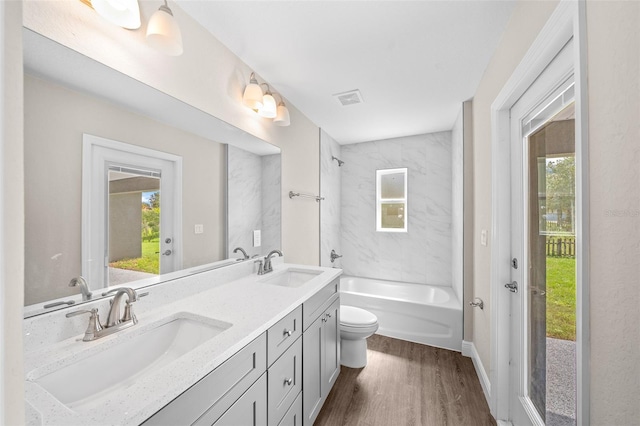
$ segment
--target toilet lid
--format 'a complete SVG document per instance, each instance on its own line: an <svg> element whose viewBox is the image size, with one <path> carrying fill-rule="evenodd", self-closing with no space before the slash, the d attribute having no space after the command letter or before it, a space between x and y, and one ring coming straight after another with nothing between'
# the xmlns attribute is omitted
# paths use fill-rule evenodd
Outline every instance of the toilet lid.
<svg viewBox="0 0 640 426"><path fill-rule="evenodd" d="M377 323L377 317L372 313L363 309L355 307L343 305L340 308L340 323L346 325L354 327L370 326Z"/></svg>

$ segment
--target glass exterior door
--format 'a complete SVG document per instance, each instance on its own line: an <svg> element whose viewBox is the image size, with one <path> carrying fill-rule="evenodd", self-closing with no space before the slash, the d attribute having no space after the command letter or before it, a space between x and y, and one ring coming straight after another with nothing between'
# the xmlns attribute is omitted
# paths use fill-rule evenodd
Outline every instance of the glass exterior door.
<svg viewBox="0 0 640 426"><path fill-rule="evenodd" d="M548 425L575 425L575 294L575 142L574 106L572 102L526 137L528 196L526 250L528 268L526 301L527 317L527 343L528 395L540 418Z"/></svg>

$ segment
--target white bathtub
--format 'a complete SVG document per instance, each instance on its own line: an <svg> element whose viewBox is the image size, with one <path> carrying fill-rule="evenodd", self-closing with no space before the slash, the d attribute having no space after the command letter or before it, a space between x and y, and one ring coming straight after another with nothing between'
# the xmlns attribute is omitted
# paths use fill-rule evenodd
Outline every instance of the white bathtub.
<svg viewBox="0 0 640 426"><path fill-rule="evenodd" d="M374 313L378 317L379 327L377 333L386 336L448 349L461 351L463 326L462 306L452 288L347 276L342 275L340 283L341 304L359 307Z"/></svg>

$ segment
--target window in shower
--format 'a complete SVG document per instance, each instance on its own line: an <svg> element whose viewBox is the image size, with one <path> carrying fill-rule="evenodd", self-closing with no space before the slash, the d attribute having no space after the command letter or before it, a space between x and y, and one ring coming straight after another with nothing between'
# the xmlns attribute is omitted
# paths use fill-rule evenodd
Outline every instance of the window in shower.
<svg viewBox="0 0 640 426"><path fill-rule="evenodd" d="M376 230L380 232L407 232L407 168L376 170Z"/></svg>

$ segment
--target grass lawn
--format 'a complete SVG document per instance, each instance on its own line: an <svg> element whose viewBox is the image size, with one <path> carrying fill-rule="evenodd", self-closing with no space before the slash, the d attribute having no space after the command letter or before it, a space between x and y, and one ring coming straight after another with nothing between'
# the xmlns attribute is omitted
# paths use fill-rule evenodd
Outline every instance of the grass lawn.
<svg viewBox="0 0 640 426"><path fill-rule="evenodd" d="M159 274L159 253L160 248L159 239L155 239L149 242L147 241L142 241L142 257L134 259L126 259L110 263L110 266L115 268L129 270L144 272L155 274Z"/></svg>
<svg viewBox="0 0 640 426"><path fill-rule="evenodd" d="M575 341L576 323L575 315L576 309L575 261L576 258L547 257L547 281L546 316L547 336L560 339Z"/></svg>

